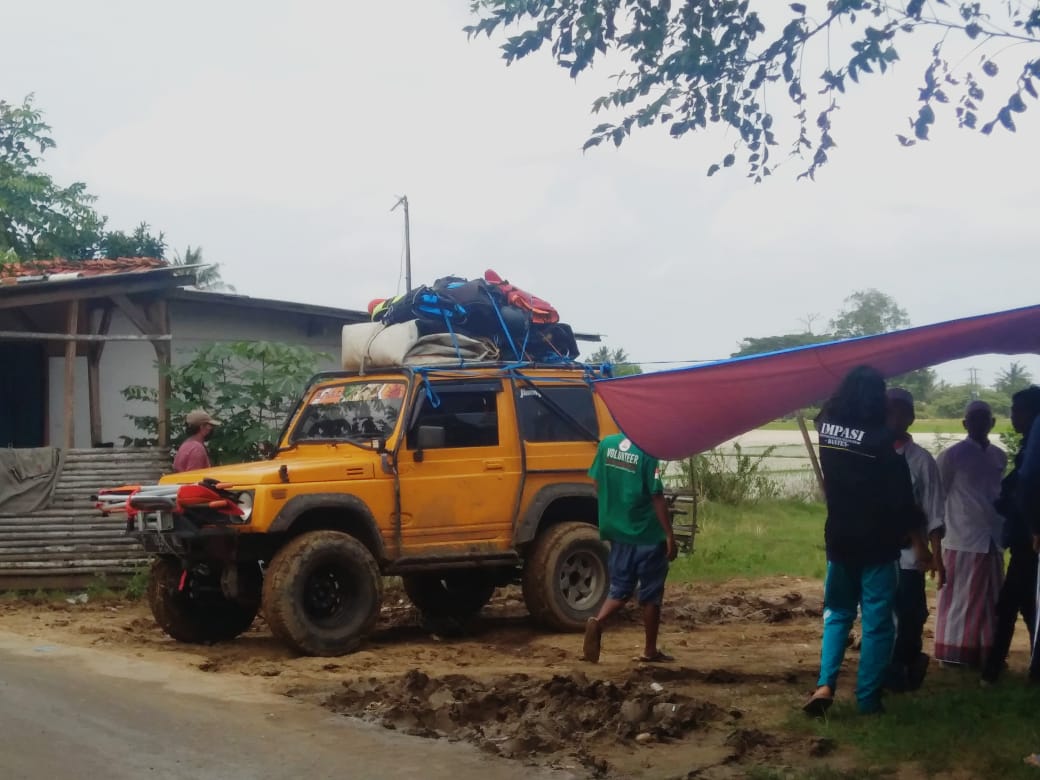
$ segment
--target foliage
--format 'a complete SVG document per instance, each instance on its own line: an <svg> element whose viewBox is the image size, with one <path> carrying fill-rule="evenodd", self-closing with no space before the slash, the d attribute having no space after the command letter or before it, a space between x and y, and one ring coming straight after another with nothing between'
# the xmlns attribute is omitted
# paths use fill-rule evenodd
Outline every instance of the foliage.
<svg viewBox="0 0 1040 780"><path fill-rule="evenodd" d="M637 364L629 362L629 358L624 349L620 348L612 350L606 346L602 346L590 355L586 362L593 365L611 364L614 377L634 375L643 373L642 368Z"/></svg>
<svg viewBox="0 0 1040 780"><path fill-rule="evenodd" d="M833 338L828 335L821 335L804 332L800 333L761 337L746 337L740 342L738 351L732 353L730 357L739 357L767 353L825 342Z"/></svg>
<svg viewBox="0 0 1040 780"><path fill-rule="evenodd" d="M110 598L113 594L113 590L106 574L102 572L96 573L88 584L85 592L89 600L96 601L101 599Z"/></svg>
<svg viewBox="0 0 1040 780"><path fill-rule="evenodd" d="M774 451L774 447L765 448L761 453L754 455L744 453L738 443L733 443L733 455L717 448L679 461L682 489L694 493L699 500L715 501L733 505L773 498L780 494L780 486L769 474L764 462Z"/></svg>
<svg viewBox="0 0 1040 780"><path fill-rule="evenodd" d="M169 372L171 388L170 413L175 426L192 409L203 408L222 423L206 443L214 463L232 463L259 459L261 442L276 440L284 421L307 381L315 372L320 355L305 347L267 342L234 342L213 344L198 349L186 363L172 367ZM141 439L124 439L124 444L155 444L158 427L156 415L128 415L136 427L146 435ZM123 397L131 401L156 402L156 391L151 387L131 386L123 390Z"/></svg>
<svg viewBox="0 0 1040 780"><path fill-rule="evenodd" d="M142 221L130 235L119 231L106 232L102 237L100 250L103 257L110 258L135 257L164 258L166 248L165 235L161 232L155 237L150 232L150 226Z"/></svg>
<svg viewBox="0 0 1040 780"><path fill-rule="evenodd" d="M757 181L770 174L783 155L775 153L785 129L775 125L777 106L789 106L799 132L784 140L788 155L807 163L801 175L812 178L835 146L830 120L848 88L867 75L886 72L899 58L898 47L907 41L931 47L932 58L924 73L908 135L896 136L905 147L927 138L939 111L952 111L959 126L989 134L997 124L1014 132L1014 116L1026 110L1026 99L1038 97L1033 78L1039 78L1040 6L1019 0L978 2L857 0L783 4L749 0L657 2L638 0L470 0L476 22L464 28L469 37L493 33L514 23L521 27L500 46L509 65L551 43L552 59L574 77L616 52L629 60L629 67L616 76L616 88L593 102L592 113L622 111L623 120L596 125L585 145L586 149L608 140L619 146L637 128L663 124L674 138L718 124L736 131L733 150L708 169L709 176L736 163L736 154L743 152L747 175ZM1020 73L997 107L983 114L984 82L997 75L1000 63Z"/></svg>
<svg viewBox="0 0 1040 780"><path fill-rule="evenodd" d="M923 416L963 419L965 408L971 400L979 399L988 403L997 417L1009 417L1010 411L1011 397L996 390L974 386L969 384L953 385L942 384L935 392L925 407L917 412Z"/></svg>
<svg viewBox="0 0 1040 780"><path fill-rule="evenodd" d="M1013 431L1003 431L998 434L1001 447L1004 449L1008 457L1008 462L1007 467L1009 472L1014 467L1013 460L1021 446L1023 436L1012 430Z"/></svg>
<svg viewBox="0 0 1040 780"><path fill-rule="evenodd" d="M196 270L196 288L206 290L235 292L235 287L226 283L222 277L219 263L207 263L203 258L202 247L193 247L189 245L186 249L184 255L175 254L172 264L181 266L202 265L207 266Z"/></svg>
<svg viewBox="0 0 1040 780"><path fill-rule="evenodd" d="M854 292L845 299L843 308L830 323L830 334L815 334L808 332L762 337L745 337L732 357L751 355L826 342L838 339L874 335L909 326L910 322L906 312L889 296L874 288ZM927 401L936 389L937 375L930 368L924 368L891 379L889 385L900 386L910 391L918 402Z"/></svg>
<svg viewBox="0 0 1040 780"><path fill-rule="evenodd" d="M147 564L136 568L125 584L123 594L127 600L136 601L142 598L146 594L150 573L150 568Z"/></svg>
<svg viewBox="0 0 1040 780"><path fill-rule="evenodd" d="M733 505L701 501L697 511L697 531L692 555L683 555L670 567L669 580L675 582L731 579L737 577L789 576L823 578L826 565L823 531L826 512L824 505L818 502L809 503L793 500L769 500L751 504Z"/></svg>
<svg viewBox="0 0 1040 780"><path fill-rule="evenodd" d="M84 183L78 182L62 187L39 169L43 154L56 144L50 136L50 128L44 121L30 94L20 106L0 100L0 253L10 259L11 254L21 261L57 257L80 259L95 256L105 223L93 210L94 197L88 194Z"/></svg>
<svg viewBox="0 0 1040 780"><path fill-rule="evenodd" d="M993 388L1009 397L1026 388L1032 383L1032 375L1026 368L1016 361L1012 361L1007 369L999 371Z"/></svg>
<svg viewBox="0 0 1040 780"><path fill-rule="evenodd" d="M854 292L845 299L843 308L831 322L831 328L836 338L847 338L874 335L904 328L911 324L905 309L899 307L893 298L873 288Z"/></svg>

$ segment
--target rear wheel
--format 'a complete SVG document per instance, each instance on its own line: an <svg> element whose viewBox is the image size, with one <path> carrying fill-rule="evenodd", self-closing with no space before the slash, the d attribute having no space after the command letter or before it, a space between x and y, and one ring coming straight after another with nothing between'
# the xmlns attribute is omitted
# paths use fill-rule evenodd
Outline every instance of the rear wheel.
<svg viewBox="0 0 1040 780"><path fill-rule="evenodd" d="M607 560L608 552L606 545L599 539L598 529L591 525L579 522L567 522L550 527L535 541L533 549L525 562L522 581L524 598L531 615L540 622L554 629L565 631L582 630L588 618L595 616L606 598L609 587Z"/></svg>
<svg viewBox="0 0 1040 780"><path fill-rule="evenodd" d="M439 633L458 632L489 602L495 590L495 585L488 573L480 570L456 571L402 575L403 589L421 614L423 626L432 631Z"/></svg>
<svg viewBox="0 0 1040 780"><path fill-rule="evenodd" d="M355 538L339 531L316 531L301 535L287 543L274 557L267 569L263 589L263 606L265 617L274 635L304 654L322 656L343 655L354 650L375 625L382 602L382 579L377 563L367 548Z"/></svg>
<svg viewBox="0 0 1040 780"><path fill-rule="evenodd" d="M171 557L160 557L155 560L150 568L147 595L149 605L158 625L175 640L187 643L206 643L233 639L250 627L258 611L258 603L254 601L239 601L226 598L221 591L219 577L186 570L178 559Z"/></svg>

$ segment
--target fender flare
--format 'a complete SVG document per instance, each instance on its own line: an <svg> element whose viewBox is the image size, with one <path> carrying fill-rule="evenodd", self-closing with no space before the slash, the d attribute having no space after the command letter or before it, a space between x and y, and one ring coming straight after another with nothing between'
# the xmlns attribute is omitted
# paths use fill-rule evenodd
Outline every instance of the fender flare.
<svg viewBox="0 0 1040 780"><path fill-rule="evenodd" d="M575 482L571 483L559 483L546 486L539 490L523 515L516 527L514 534L514 545L519 545L532 541L536 536L541 519L547 509L554 501L564 498L577 498L597 500L597 493L593 484L585 482Z"/></svg>
<svg viewBox="0 0 1040 780"><path fill-rule="evenodd" d="M378 559L382 559L385 553L382 536L372 512L366 503L354 495L341 493L314 493L292 497L279 511L268 529L271 534L289 532L296 521L307 512L317 509L341 509L350 516L360 522L369 537L374 548L372 552Z"/></svg>

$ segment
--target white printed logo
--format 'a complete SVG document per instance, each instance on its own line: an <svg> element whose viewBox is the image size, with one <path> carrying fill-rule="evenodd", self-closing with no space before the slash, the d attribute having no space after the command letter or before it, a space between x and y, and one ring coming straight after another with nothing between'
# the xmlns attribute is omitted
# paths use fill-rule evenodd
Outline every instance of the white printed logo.
<svg viewBox="0 0 1040 780"><path fill-rule="evenodd" d="M625 438L618 444L618 449L623 452L627 452L631 447L631 443L629 439Z"/></svg>

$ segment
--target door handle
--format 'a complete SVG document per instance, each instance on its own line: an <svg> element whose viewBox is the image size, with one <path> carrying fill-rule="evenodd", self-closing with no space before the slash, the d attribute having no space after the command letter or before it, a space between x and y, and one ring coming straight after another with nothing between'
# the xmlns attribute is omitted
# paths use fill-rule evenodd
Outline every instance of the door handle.
<svg viewBox="0 0 1040 780"><path fill-rule="evenodd" d="M500 471L504 469L504 465L503 461L499 460L486 460L484 462L485 470L491 471L496 470Z"/></svg>

